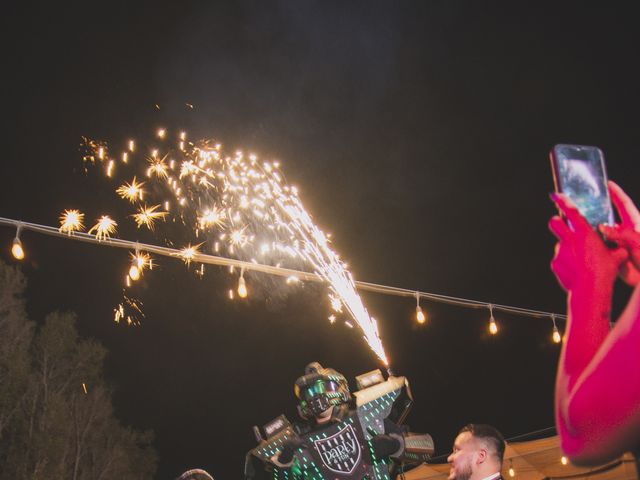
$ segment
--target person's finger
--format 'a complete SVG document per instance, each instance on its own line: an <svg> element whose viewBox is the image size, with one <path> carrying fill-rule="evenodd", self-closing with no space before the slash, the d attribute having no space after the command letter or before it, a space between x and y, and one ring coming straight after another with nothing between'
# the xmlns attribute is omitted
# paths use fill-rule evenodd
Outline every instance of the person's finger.
<svg viewBox="0 0 640 480"><path fill-rule="evenodd" d="M624 248L617 248L613 250L610 253L615 265L619 266L629 258L629 251Z"/></svg>
<svg viewBox="0 0 640 480"><path fill-rule="evenodd" d="M611 226L606 224L602 224L598 226L598 229L606 240L615 241L619 240L621 234L620 229L620 225L615 225Z"/></svg>
<svg viewBox="0 0 640 480"><path fill-rule="evenodd" d="M608 181L608 185L611 198L619 214L623 224L631 224L636 230L640 230L640 213L630 197L624 192L622 188L612 181Z"/></svg>
<svg viewBox="0 0 640 480"><path fill-rule="evenodd" d="M551 232L555 235L558 240L565 242L570 240L573 233L570 229L566 223L562 218L558 216L553 216L549 221L548 226Z"/></svg>
<svg viewBox="0 0 640 480"><path fill-rule="evenodd" d="M636 249L640 248L640 234L628 228L620 228L620 226L613 226L601 225L599 228L606 239L614 242L623 247L630 249Z"/></svg>
<svg viewBox="0 0 640 480"><path fill-rule="evenodd" d="M628 284L629 286L634 287L640 283L640 272L631 261L625 261L622 265L620 269L620 276L624 282Z"/></svg>
<svg viewBox="0 0 640 480"><path fill-rule="evenodd" d="M567 264L566 258L562 255L556 254L552 260L550 264L551 269L555 275L562 288L567 291L571 289L573 283L574 277L573 271Z"/></svg>
<svg viewBox="0 0 640 480"><path fill-rule="evenodd" d="M585 231L593 229L586 219L580 212L575 204L571 200L569 197L563 194L552 194L552 198L560 210L565 216L574 231Z"/></svg>

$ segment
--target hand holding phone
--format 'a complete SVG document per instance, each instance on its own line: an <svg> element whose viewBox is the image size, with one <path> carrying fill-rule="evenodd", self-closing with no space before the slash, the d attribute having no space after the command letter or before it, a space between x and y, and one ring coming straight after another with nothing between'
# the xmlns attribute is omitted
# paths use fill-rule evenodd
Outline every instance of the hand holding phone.
<svg viewBox="0 0 640 480"><path fill-rule="evenodd" d="M568 145L560 144L553 147L550 155L556 192L565 194L571 199L581 213L595 229L601 224L610 225L614 224L613 210L608 188L606 168L602 151L598 147L575 145Z"/></svg>

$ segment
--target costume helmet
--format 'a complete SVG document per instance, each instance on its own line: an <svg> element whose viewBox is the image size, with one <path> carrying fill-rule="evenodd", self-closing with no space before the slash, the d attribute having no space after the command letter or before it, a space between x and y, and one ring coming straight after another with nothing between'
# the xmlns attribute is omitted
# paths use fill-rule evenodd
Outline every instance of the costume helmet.
<svg viewBox="0 0 640 480"><path fill-rule="evenodd" d="M323 368L321 364L317 362L312 362L306 366L304 375L296 380L294 388L295 394L299 401L298 410L301 417L307 419L317 416L332 406L335 406L349 402L351 398L347 380L343 375L333 369L327 368Z"/></svg>

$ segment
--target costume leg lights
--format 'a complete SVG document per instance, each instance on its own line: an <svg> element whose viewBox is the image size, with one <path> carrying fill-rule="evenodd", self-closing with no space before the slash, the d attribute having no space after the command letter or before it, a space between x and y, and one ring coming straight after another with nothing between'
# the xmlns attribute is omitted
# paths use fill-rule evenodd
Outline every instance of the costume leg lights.
<svg viewBox="0 0 640 480"><path fill-rule="evenodd" d="M380 369L356 377L358 390L351 395L346 378L338 372L314 362L306 367L304 375L295 382L295 394L299 401L298 410L303 422L292 425L283 414L261 428L253 427L259 445L247 454L244 477L249 480L333 480L389 480L396 465L405 463L418 464L428 460L435 450L431 435L409 433L406 427L401 426L413 402L408 382L405 377L390 376L386 381Z"/></svg>

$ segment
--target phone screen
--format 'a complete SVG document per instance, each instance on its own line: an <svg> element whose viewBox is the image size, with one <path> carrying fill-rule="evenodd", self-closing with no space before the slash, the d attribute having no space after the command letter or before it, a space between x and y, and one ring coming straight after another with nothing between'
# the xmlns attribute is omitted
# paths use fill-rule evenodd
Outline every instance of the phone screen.
<svg viewBox="0 0 640 480"><path fill-rule="evenodd" d="M554 168L554 176L557 190L569 196L590 224L596 227L601 224L614 224L613 211L608 190L604 156L598 147L571 145L556 145L553 150Z"/></svg>

